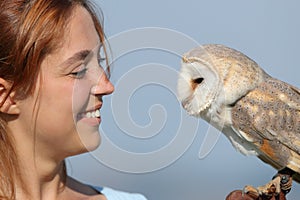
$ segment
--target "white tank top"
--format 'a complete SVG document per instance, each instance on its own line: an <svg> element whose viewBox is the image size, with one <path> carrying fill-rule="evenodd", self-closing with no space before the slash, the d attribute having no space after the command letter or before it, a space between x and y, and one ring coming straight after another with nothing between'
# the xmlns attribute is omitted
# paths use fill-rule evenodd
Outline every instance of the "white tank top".
<svg viewBox="0 0 300 200"><path fill-rule="evenodd" d="M99 187L93 186L94 189L101 193L109 200L147 200L143 195L135 193L129 193L121 191L118 191L110 188L104 187Z"/></svg>

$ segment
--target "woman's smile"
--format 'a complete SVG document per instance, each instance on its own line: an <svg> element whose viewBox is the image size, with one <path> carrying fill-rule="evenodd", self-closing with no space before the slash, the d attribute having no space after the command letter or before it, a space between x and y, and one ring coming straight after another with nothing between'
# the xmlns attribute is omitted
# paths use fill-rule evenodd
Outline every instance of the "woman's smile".
<svg viewBox="0 0 300 200"><path fill-rule="evenodd" d="M101 122L101 115L100 110L102 106L102 104L97 105L99 106L95 106L95 108L89 110L78 114L77 117L77 121L82 121L86 123L91 126L99 126Z"/></svg>

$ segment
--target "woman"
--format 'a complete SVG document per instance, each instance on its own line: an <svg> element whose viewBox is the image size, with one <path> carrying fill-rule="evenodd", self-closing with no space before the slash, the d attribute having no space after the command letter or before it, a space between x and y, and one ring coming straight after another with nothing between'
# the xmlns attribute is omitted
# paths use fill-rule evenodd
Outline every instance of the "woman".
<svg viewBox="0 0 300 200"><path fill-rule="evenodd" d="M101 109L103 96L112 93L114 89L105 72L109 71L100 67L98 61L102 59L99 55L101 49L105 51L103 30L96 16L86 0L1 0L0 11L0 139L0 199L98 199L119 200L132 199L141 200L145 199L142 195L119 192L111 189L92 187L79 182L67 176L64 161L66 157L96 149L100 143L98 129L101 119L99 109Z"/></svg>

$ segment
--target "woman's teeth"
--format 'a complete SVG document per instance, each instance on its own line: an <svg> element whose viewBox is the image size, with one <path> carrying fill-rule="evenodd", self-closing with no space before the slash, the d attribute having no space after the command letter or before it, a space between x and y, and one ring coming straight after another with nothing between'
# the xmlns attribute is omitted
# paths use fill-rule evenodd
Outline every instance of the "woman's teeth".
<svg viewBox="0 0 300 200"><path fill-rule="evenodd" d="M101 111L97 110L92 112L87 112L85 115L85 117L89 118L93 118L98 117L96 118L100 117L100 112Z"/></svg>

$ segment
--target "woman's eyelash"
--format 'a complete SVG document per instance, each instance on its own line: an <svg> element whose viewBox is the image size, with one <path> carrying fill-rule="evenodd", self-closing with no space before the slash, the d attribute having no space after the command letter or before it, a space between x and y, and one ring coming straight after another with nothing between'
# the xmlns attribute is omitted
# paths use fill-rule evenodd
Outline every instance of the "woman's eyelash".
<svg viewBox="0 0 300 200"><path fill-rule="evenodd" d="M70 73L71 75L77 78L83 78L86 73L88 69L87 68L83 68L82 70Z"/></svg>

